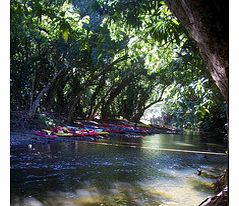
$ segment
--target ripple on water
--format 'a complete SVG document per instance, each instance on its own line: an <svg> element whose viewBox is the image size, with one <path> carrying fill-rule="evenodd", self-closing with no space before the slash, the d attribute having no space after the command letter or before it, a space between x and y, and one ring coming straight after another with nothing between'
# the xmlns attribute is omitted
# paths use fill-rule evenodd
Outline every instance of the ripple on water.
<svg viewBox="0 0 239 206"><path fill-rule="evenodd" d="M186 206L197 205L212 192L209 191L201 191L197 186L202 179L210 182L215 180L210 176L197 178L194 174L197 168L209 171L211 175L215 174L218 168L225 168L227 164L227 157L206 155L156 151L141 149L127 148L96 145L90 145L72 142L68 143L56 143L37 145L33 145L34 151L25 146L17 145L11 147L11 197L12 205L31 204L55 205L59 204L68 205L81 205L85 206L94 205L143 205L147 206L162 205L182 205ZM160 138L153 142L160 143Z"/></svg>

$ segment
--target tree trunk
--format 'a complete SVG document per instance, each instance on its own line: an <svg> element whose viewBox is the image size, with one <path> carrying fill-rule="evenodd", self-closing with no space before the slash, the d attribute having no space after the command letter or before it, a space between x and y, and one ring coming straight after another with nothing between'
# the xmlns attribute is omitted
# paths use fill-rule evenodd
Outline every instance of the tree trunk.
<svg viewBox="0 0 239 206"><path fill-rule="evenodd" d="M61 70L57 73L55 75L51 80L41 91L37 96L31 105L27 113L28 119L30 119L35 115L38 105L39 107L40 101L42 98L48 91L57 78L59 77L64 70L63 69Z"/></svg>
<svg viewBox="0 0 239 206"><path fill-rule="evenodd" d="M167 86L164 86L162 89L160 94L158 98L152 102L147 105L145 105L142 100L138 102L141 103L139 102L143 103L143 105L141 104L139 104L137 110L138 110L137 113L134 114L130 119L135 122L139 122L141 117L142 117L145 111L145 110L149 108L155 104L160 102L163 101L162 95L163 96L165 89L166 91Z"/></svg>
<svg viewBox="0 0 239 206"><path fill-rule="evenodd" d="M73 118L77 104L79 101L81 97L82 91L83 90L80 90L77 95L73 98L69 105L67 117L67 122L68 124L72 123L73 119Z"/></svg>
<svg viewBox="0 0 239 206"><path fill-rule="evenodd" d="M95 75L93 77L87 80L86 81L84 84L78 85L78 87L75 92L76 92L76 95L72 97L70 102L68 106L67 115L67 122L68 124L72 123L74 114L76 109L76 107L78 103L79 102L82 95L82 94L86 88L92 85L97 78L99 76Z"/></svg>
<svg viewBox="0 0 239 206"><path fill-rule="evenodd" d="M165 0L168 6L179 20L182 24L187 30L191 36L196 42L202 57L207 65L213 79L220 90L221 93L224 97L227 103L229 99L229 53L229 1L219 0ZM218 195L212 198L207 199L207 200L200 204L201 205L209 206L214 205L228 205L227 200L227 190L222 192Z"/></svg>
<svg viewBox="0 0 239 206"><path fill-rule="evenodd" d="M99 101L95 106L93 109L93 110L90 115L88 119L91 120L93 120L95 117L97 113L98 112L101 105L101 101Z"/></svg>
<svg viewBox="0 0 239 206"><path fill-rule="evenodd" d="M112 89L107 100L103 106L102 104L101 115L102 119L103 119L107 120L109 116L110 112L109 110L110 106L114 100L120 93L125 87L128 83L130 79L128 76L124 79L123 79L121 83L117 85L118 86L113 89Z"/></svg>
<svg viewBox="0 0 239 206"><path fill-rule="evenodd" d="M46 101L46 110L49 114L52 110L53 105L54 101L54 98L57 92L57 89L55 84L51 90L49 90L48 95Z"/></svg>
<svg viewBox="0 0 239 206"><path fill-rule="evenodd" d="M34 100L30 106L30 107L27 113L28 119L28 120L32 118L35 115L38 105L39 107L40 101L44 95L48 92L52 85L62 73L64 73L65 68L63 68L59 70L48 83L37 96L35 100ZM61 55L54 66L55 67L59 66L62 60L69 54L70 50L77 42L77 41L70 45L69 50L65 55L63 54ZM54 45L52 49L53 49L55 45Z"/></svg>
<svg viewBox="0 0 239 206"><path fill-rule="evenodd" d="M228 203L228 189L226 186L220 193L212 197L209 197L200 204L199 206L226 206L230 205Z"/></svg>
<svg viewBox="0 0 239 206"><path fill-rule="evenodd" d="M105 75L105 73L110 72L113 68L113 66L129 58L127 57L129 56L125 55L121 57L120 57L108 65L106 65L105 69L104 69L99 73L95 73L92 77L85 81L85 83L80 86L79 87L77 90L78 92L76 96L76 97L73 98L69 105L68 110L67 122L68 124L72 122L76 106L80 99L82 93L84 89L85 89L89 86L91 86L94 82L95 81L100 77Z"/></svg>
<svg viewBox="0 0 239 206"><path fill-rule="evenodd" d="M39 106L40 102L40 101L45 93L47 93L48 89L49 91L50 85L49 83L43 90L42 88L42 90L37 96L31 105L29 111L28 109L28 114L27 114L29 119L30 119L34 116L35 116L36 111L38 106Z"/></svg>
<svg viewBox="0 0 239 206"><path fill-rule="evenodd" d="M88 116L88 118L89 120L94 118L94 113L95 115L94 110L95 112L94 107L96 106L96 102L97 94L98 96L100 92L103 88L105 84L105 75L102 75L102 76L99 81L99 83L93 94L91 98L90 109Z"/></svg>
<svg viewBox="0 0 239 206"><path fill-rule="evenodd" d="M138 123L139 122L144 113L144 110L142 110L138 112L129 120L136 123Z"/></svg>
<svg viewBox="0 0 239 206"><path fill-rule="evenodd" d="M31 86L30 99L30 105L32 105L34 97L35 90L35 86L36 74L36 69L34 69L32 80Z"/></svg>
<svg viewBox="0 0 239 206"><path fill-rule="evenodd" d="M206 63L210 71L211 75L219 89L224 98L228 103L228 96L229 92L228 89L229 67L229 1L219 0L165 0L168 6L186 29L194 40L195 40L200 51L202 57Z"/></svg>
<svg viewBox="0 0 239 206"><path fill-rule="evenodd" d="M64 74L66 73L61 73L61 75L59 75L56 81L52 84L50 90L49 88L48 94L46 98L45 104L46 106L46 110L47 112L51 112L52 108L53 109L55 101L54 103L54 100L55 98L59 92L60 89L62 91L65 85L65 80L67 76L67 75ZM58 101L57 104L59 104Z"/></svg>

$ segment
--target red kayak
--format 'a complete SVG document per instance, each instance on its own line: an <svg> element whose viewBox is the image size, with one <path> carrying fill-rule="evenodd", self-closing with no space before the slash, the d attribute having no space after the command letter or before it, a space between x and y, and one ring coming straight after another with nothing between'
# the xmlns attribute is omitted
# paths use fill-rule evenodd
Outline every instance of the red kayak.
<svg viewBox="0 0 239 206"><path fill-rule="evenodd" d="M38 136L44 137L47 138L56 138L57 136L58 135L50 134L46 133L48 132L42 131L34 131L33 133Z"/></svg>
<svg viewBox="0 0 239 206"><path fill-rule="evenodd" d="M96 131L92 130L79 130L83 135L84 136L98 136L98 133Z"/></svg>

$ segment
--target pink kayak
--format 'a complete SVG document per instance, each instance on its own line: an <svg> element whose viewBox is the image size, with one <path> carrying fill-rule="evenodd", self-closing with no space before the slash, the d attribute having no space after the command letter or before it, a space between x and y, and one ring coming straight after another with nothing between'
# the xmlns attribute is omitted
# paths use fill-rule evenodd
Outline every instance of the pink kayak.
<svg viewBox="0 0 239 206"><path fill-rule="evenodd" d="M38 136L44 137L47 138L56 138L57 136L58 135L50 134L46 133L48 132L40 131L34 131L33 133Z"/></svg>

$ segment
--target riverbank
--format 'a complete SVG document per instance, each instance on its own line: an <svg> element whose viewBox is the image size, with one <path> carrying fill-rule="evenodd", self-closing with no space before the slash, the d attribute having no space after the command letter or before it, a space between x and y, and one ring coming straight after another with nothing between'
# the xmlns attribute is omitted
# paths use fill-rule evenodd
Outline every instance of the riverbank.
<svg viewBox="0 0 239 206"><path fill-rule="evenodd" d="M147 134L124 133L120 134L114 133L92 137L58 137L55 139L48 139L37 136L33 134L33 130L44 129L49 129L57 125L66 125L58 119L54 120L45 115L45 121L32 122L24 127L17 127L11 128L11 162L12 174L17 175L16 171L21 170L30 174L23 180L19 180L17 176L12 180L14 191L13 197L17 204L22 201L21 197L18 201L20 188L16 185L19 181L23 184L27 184L34 191L38 193L38 189L28 182L40 183L34 181L42 181L42 175L35 174L31 168L45 174L46 170L50 172L50 176L46 176L40 186L46 188L50 191L52 187L51 182L53 176L56 182L61 183L63 178L66 182L73 178L79 182L86 181L86 184L93 179L87 179L94 174L93 181L99 182L100 188L104 187L100 177L105 173L109 175L112 180L106 185L113 190L111 183L117 182L120 175L120 182L126 181L127 185L135 192L134 197L146 205L154 205L145 199L154 200L156 205L156 202L160 199L166 205L172 202L178 205L190 205L191 200L186 198L189 196L194 199L195 205L200 203L209 195L215 194L215 190L216 174L218 176L226 164L225 155L216 155L216 153L224 151L222 145L220 145L212 138L203 138L198 136L188 135L183 135L178 131L176 131L171 128L139 124L147 129ZM89 121L85 120L78 120L69 126L83 127L85 125L98 125L104 123L102 120ZM111 193L106 195L100 192L99 197L96 201L90 200L96 204L103 202L107 202L104 197L116 198ZM139 183L142 190L142 195L147 194L149 190L158 195L149 195L146 199L136 196L139 188L134 186ZM123 120L111 120L106 123L119 124L129 124L133 126L137 126L137 124ZM67 188L73 195L72 186L89 193L86 188L81 188L81 185L72 182ZM148 182L152 181L152 177L156 180L161 178L161 182L152 189ZM87 197L81 195L72 200L73 202L77 201L84 202ZM45 194L40 194L40 199L49 202L50 197ZM172 189L170 185L178 181L180 188ZM31 191L26 188L27 192L24 195L28 194L40 202L38 197L31 195ZM197 175L197 168L201 168L203 174ZM176 191L181 191L181 196L173 195ZM82 171L76 175L74 171L77 164L77 171ZM61 197L57 195L55 200L60 201ZM60 186L56 189L61 191L64 187ZM91 186L95 188L94 183L90 182ZM53 158L60 162L54 163ZM99 173L95 174L96 166ZM58 179L56 175L60 175L62 178ZM203 155L199 151L206 151ZM192 154L183 152L187 150ZM142 163L147 165L139 167ZM22 154L18 157L18 151ZM126 200L131 203L134 200ZM150 162L153 157L154 162ZM47 168L49 169L41 169L41 167ZM65 174L69 169L69 174ZM136 181L131 182L131 178ZM118 191L120 195L123 192ZM87 156L86 160L83 156Z"/></svg>
<svg viewBox="0 0 239 206"><path fill-rule="evenodd" d="M27 122L25 120L24 113L19 112L11 116L11 144L16 144L19 142L24 142L30 144L34 138L33 133L38 130L52 130L58 126L65 127L69 127L84 128L89 126L102 128L102 125L113 125L114 127L121 126L135 128L143 130L143 133L139 132L135 132L129 129L125 131L120 134L121 137L130 138L143 136L151 134L180 134L183 132L174 128L168 128L164 126L154 125L147 125L143 123L139 123L131 122L126 120L122 120L112 119L107 121L99 119L90 120L80 119L75 120L73 123L69 124L66 123L66 119L64 115L56 114L39 114L34 118ZM104 135L104 137L108 137L120 135L113 131L108 135Z"/></svg>

